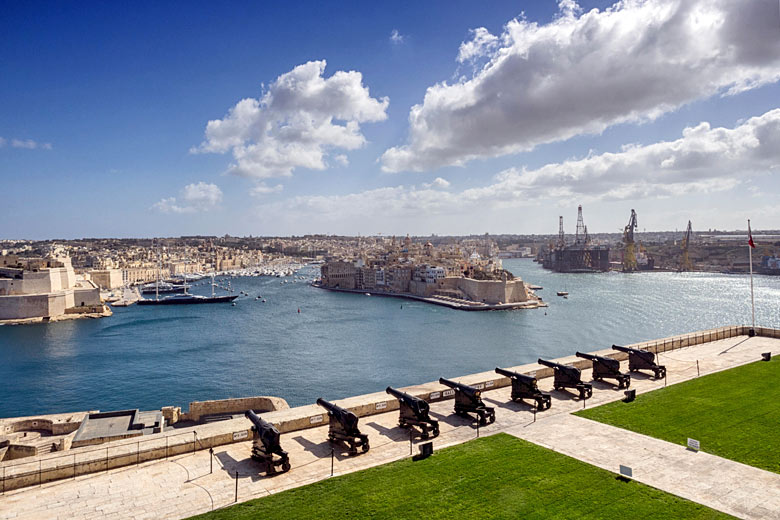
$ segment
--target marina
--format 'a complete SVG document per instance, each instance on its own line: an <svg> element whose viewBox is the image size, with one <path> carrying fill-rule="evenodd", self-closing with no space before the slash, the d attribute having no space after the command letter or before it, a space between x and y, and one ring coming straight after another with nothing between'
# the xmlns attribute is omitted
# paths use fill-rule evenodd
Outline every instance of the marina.
<svg viewBox="0 0 780 520"><path fill-rule="evenodd" d="M157 409L169 405L185 405L191 401L257 395L279 395L295 406L327 393L335 398L380 390L380 374L403 386L431 380L443 373L464 373L561 356L573 350L590 351L610 346L604 342L624 344L732 323L751 323L748 276L705 273L644 273L640 275L613 273L581 275L550 272L528 259L507 259L504 267L545 289L538 292L550 307L524 311L466 313L420 302L319 290L309 285L319 268L314 264L289 277L217 277L217 284L250 295L237 297L235 305L178 305L154 307L116 307L111 318L35 325L0 327L0 347L5 361L0 366L0 393L17 397L0 402L0 417L85 410ZM755 275L756 323L762 326L780 327L780 277ZM208 279L191 288L194 294L210 295ZM569 299L557 298L555 292L565 288ZM306 385L293 384L305 373ZM258 363L268 367L258 378Z"/></svg>

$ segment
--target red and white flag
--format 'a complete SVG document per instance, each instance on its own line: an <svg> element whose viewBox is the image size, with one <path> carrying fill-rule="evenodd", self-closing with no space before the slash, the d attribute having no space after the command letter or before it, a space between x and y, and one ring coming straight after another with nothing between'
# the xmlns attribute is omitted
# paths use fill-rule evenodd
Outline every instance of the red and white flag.
<svg viewBox="0 0 780 520"><path fill-rule="evenodd" d="M748 235L749 241L748 239L748 244L751 248L755 248L756 247L752 237L752 234L750 226L750 220L748 220Z"/></svg>

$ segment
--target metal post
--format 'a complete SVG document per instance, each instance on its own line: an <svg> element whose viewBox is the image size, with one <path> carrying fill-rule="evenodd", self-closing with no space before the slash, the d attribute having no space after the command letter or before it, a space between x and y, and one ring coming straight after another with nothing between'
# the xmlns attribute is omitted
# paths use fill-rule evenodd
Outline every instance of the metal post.
<svg viewBox="0 0 780 520"><path fill-rule="evenodd" d="M140 463L140 441L137 441L137 467Z"/></svg>
<svg viewBox="0 0 780 520"><path fill-rule="evenodd" d="M73 454L73 477L75 481L76 475L76 456L77 455Z"/></svg>
<svg viewBox="0 0 780 520"><path fill-rule="evenodd" d="M409 436L409 441L410 451L410 455L412 455L413 451L413 434L410 427Z"/></svg>
<svg viewBox="0 0 780 520"><path fill-rule="evenodd" d="M210 474L214 473L213 472L213 447L210 447L209 449L210 461Z"/></svg>
<svg viewBox="0 0 780 520"><path fill-rule="evenodd" d="M480 422L478 419L477 424L477 438L479 438L480 434L479 430L480 428Z"/></svg>
<svg viewBox="0 0 780 520"><path fill-rule="evenodd" d="M39 460L39 486L43 485L42 484L42 462L43 461Z"/></svg>
<svg viewBox="0 0 780 520"><path fill-rule="evenodd" d="M331 450L331 476L335 475L334 474L334 467L335 455L335 451L333 447Z"/></svg>
<svg viewBox="0 0 780 520"><path fill-rule="evenodd" d="M533 409L533 413L534 417L533 422L536 422L536 417L538 405L535 404Z"/></svg>
<svg viewBox="0 0 780 520"><path fill-rule="evenodd" d="M109 449L107 445L106 450L106 460L105 458L106 464L106 473L108 470L108 451Z"/></svg>
<svg viewBox="0 0 780 520"><path fill-rule="evenodd" d="M236 469L235 474L235 502L237 502L238 490L238 472Z"/></svg>
<svg viewBox="0 0 780 520"><path fill-rule="evenodd" d="M701 376L700 375L699 362L697 359L696 363L697 367L697 377Z"/></svg>
<svg viewBox="0 0 780 520"><path fill-rule="evenodd" d="M167 461L168 455L168 438L166 435L166 440L165 457Z"/></svg>
<svg viewBox="0 0 780 520"><path fill-rule="evenodd" d="M667 384L667 371L664 371L664 385L666 388Z"/></svg>
<svg viewBox="0 0 780 520"><path fill-rule="evenodd" d="M197 434L194 430L193 432L194 437L193 440L193 454L195 453L196 449Z"/></svg>

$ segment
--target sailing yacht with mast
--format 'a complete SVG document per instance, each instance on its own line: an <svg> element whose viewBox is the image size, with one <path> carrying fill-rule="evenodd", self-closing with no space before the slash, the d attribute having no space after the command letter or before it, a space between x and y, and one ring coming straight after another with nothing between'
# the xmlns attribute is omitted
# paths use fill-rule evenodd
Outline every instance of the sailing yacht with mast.
<svg viewBox="0 0 780 520"><path fill-rule="evenodd" d="M189 294L186 278L184 282L184 293L162 298L159 297L159 290L155 294L155 299L142 299L137 302L138 305L166 305L189 304L224 303L229 303L238 298L238 295L232 295L216 296L214 290L214 272L212 269L212 293L211 297ZM157 285L160 280L161 258L160 253L158 248L158 268Z"/></svg>

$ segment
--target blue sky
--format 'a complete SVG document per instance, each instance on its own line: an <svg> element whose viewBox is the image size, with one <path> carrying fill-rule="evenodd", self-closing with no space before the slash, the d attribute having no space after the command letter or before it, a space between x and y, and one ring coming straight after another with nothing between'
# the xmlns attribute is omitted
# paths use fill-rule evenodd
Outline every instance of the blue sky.
<svg viewBox="0 0 780 520"><path fill-rule="evenodd" d="M183 235L188 234L279 235L315 233L376 234L555 233L559 214L573 231L577 203L582 203L590 231L618 231L636 208L641 229L681 229L692 219L695 228L736 229L750 216L756 228L780 228L778 165L780 158L780 52L780 7L777 0L751 0L737 4L724 0L638 0L611 7L612 2L412 2L388 4L360 2L57 4L3 2L0 33L0 162L2 238Z"/></svg>

